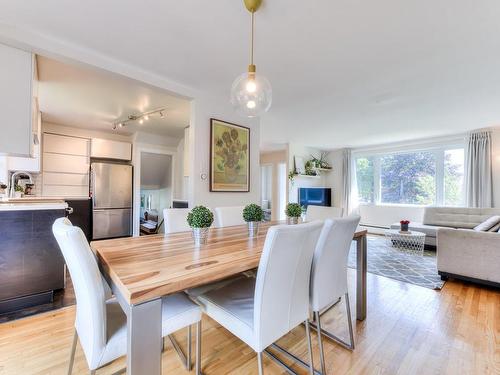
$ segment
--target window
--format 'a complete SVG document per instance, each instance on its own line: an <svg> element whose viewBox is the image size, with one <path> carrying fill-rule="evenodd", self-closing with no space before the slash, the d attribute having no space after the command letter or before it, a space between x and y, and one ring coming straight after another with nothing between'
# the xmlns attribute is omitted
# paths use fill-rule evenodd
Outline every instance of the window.
<svg viewBox="0 0 500 375"><path fill-rule="evenodd" d="M444 155L444 205L449 206L457 206L464 205L464 148L461 149L445 150Z"/></svg>
<svg viewBox="0 0 500 375"><path fill-rule="evenodd" d="M435 203L436 193L436 159L434 154L430 152L412 152L414 153L394 154L381 157L380 167L381 199L381 203L399 204L431 205Z"/></svg>
<svg viewBox="0 0 500 375"><path fill-rule="evenodd" d="M464 204L464 147L452 146L436 149L380 153L369 155L358 156L355 161L358 195L359 202L367 204L387 204L459 206Z"/></svg>
<svg viewBox="0 0 500 375"><path fill-rule="evenodd" d="M364 203L374 203L374 173L373 158L356 158L356 175L357 181L359 202Z"/></svg>

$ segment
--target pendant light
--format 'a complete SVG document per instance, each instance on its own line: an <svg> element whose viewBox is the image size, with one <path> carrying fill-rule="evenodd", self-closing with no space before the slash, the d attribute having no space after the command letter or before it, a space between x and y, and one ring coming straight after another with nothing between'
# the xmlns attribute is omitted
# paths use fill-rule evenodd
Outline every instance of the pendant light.
<svg viewBox="0 0 500 375"><path fill-rule="evenodd" d="M243 0L247 9L251 14L251 47L250 64L248 67L248 72L243 73L234 80L231 89L231 102L234 108L241 114L248 117L257 117L269 110L272 102L272 88L267 78L261 75L256 73L256 67L254 63L254 16L261 4L263 0Z"/></svg>

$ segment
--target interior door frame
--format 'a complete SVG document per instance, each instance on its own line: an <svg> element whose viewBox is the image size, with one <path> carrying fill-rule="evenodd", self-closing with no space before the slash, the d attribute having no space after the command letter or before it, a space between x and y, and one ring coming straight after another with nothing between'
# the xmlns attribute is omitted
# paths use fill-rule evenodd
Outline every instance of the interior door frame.
<svg viewBox="0 0 500 375"><path fill-rule="evenodd" d="M142 153L147 153L167 155L171 156L171 179L172 183L171 196L173 200L174 194L174 189L176 178L176 167L177 149L173 147L167 147L158 145L142 144L135 144L133 150L133 157L132 157L134 169L133 198L133 236L139 236L140 230L140 210L141 164Z"/></svg>

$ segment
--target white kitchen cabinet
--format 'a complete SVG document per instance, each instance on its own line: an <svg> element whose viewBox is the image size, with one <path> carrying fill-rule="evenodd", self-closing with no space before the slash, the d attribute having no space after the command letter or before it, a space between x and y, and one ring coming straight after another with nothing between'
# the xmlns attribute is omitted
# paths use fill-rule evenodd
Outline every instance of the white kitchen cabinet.
<svg viewBox="0 0 500 375"><path fill-rule="evenodd" d="M44 133L43 138L43 171L42 182L43 180L42 193L45 196L70 197L88 197L89 193L90 144L90 139L86 138L48 133Z"/></svg>
<svg viewBox="0 0 500 375"><path fill-rule="evenodd" d="M44 183L43 190L43 196L48 197L78 198L83 197L88 197L89 193L88 185L86 186L79 186L57 185L45 185Z"/></svg>
<svg viewBox="0 0 500 375"><path fill-rule="evenodd" d="M11 156L7 157L7 169L10 171L25 171L38 173L41 169L41 114L38 110L37 102L35 99L36 109L33 111L34 115L33 123L37 125L34 127L31 141L32 153L32 157L15 157Z"/></svg>
<svg viewBox="0 0 500 375"><path fill-rule="evenodd" d="M48 133L44 133L44 152L49 153L65 154L70 155L88 156L89 154L90 140L86 138L74 137L54 134Z"/></svg>
<svg viewBox="0 0 500 375"><path fill-rule="evenodd" d="M6 154L12 156L32 157L32 150L33 95L34 61L33 55L29 52L7 46L0 43L0 106L2 114L2 120L0 123L0 153Z"/></svg>
<svg viewBox="0 0 500 375"><path fill-rule="evenodd" d="M84 174L70 173L61 173L45 172L43 175L43 183L46 185L54 185L77 186L83 186L88 185L89 181L89 173Z"/></svg>
<svg viewBox="0 0 500 375"><path fill-rule="evenodd" d="M94 158L110 159L121 160L125 160L129 161L132 157L132 147L131 143L110 140L97 138L92 138L91 143L91 157Z"/></svg>
<svg viewBox="0 0 500 375"><path fill-rule="evenodd" d="M86 156L72 155L62 154L48 153L44 152L43 157L43 172L69 173L73 173L82 174L88 173L90 167L88 157Z"/></svg>

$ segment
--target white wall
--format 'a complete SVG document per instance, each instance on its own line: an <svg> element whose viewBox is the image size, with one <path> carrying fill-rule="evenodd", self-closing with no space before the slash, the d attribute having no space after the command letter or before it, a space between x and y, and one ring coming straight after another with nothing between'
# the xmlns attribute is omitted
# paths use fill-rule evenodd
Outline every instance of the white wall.
<svg viewBox="0 0 500 375"><path fill-rule="evenodd" d="M251 119L242 117L236 114L232 108L227 97L223 96L218 97L214 94L197 96L191 105L190 141L191 159L189 185L189 196L190 206L202 204L214 208L220 206L239 206L251 203L260 203L261 199L260 168L259 163L260 123L259 119ZM250 127L250 192L209 192L209 185L210 121L210 117L244 126Z"/></svg>
<svg viewBox="0 0 500 375"><path fill-rule="evenodd" d="M332 171L322 171L319 178L311 177L295 176L293 186L289 182L289 202L298 202L298 188L303 187L327 187L332 189L332 206L337 207L341 207L342 201L342 150L335 150L330 152L327 158L328 163L332 166ZM301 156L304 160L304 162L311 159L311 156L319 157L322 150L305 146L306 145L295 143L289 143L288 156L289 170L294 170L294 156Z"/></svg>

